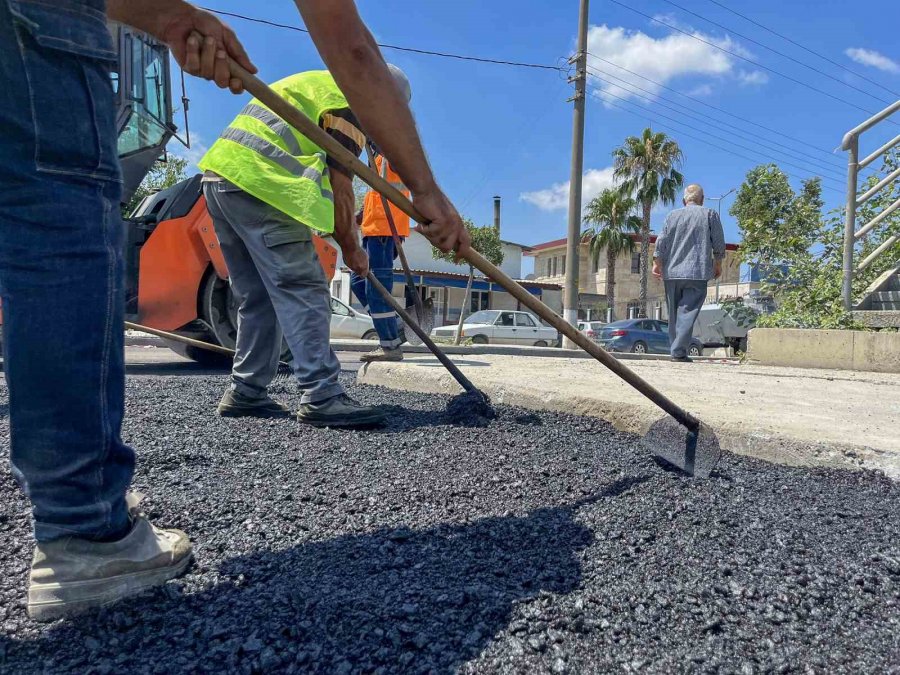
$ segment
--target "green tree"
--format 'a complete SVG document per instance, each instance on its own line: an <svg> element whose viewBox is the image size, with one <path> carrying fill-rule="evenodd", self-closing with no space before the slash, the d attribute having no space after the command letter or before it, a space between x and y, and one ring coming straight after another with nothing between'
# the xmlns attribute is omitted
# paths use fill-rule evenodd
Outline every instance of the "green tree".
<svg viewBox="0 0 900 675"><path fill-rule="evenodd" d="M471 239L471 246L490 262L497 266L502 264L504 257L499 231L492 226L477 227L470 219L465 218L464 222ZM474 269L473 265L468 265L469 271L467 283L462 304L460 310L460 315L455 336L454 343L458 345L461 339L461 333L465 315L465 310L468 305L474 278ZM457 264L454 252L444 253L432 246L432 257L437 260L444 260L453 264Z"/></svg>
<svg viewBox="0 0 900 675"><path fill-rule="evenodd" d="M619 181L621 193L635 199L642 207L642 218L640 260L640 312L646 317L646 307L649 264L650 219L653 206L659 203L670 205L675 203L677 193L683 182L683 177L679 170L683 163L683 154L677 142L662 132L653 132L651 128L646 128L640 137L628 136L622 145L613 151L614 177Z"/></svg>
<svg viewBox="0 0 900 675"><path fill-rule="evenodd" d="M749 172L729 212L737 219L742 235L740 254L742 261L758 266L764 275L763 291L775 296L778 307L774 313L758 318L758 326L809 328L861 328L842 307L841 290L844 222L843 208L838 208L823 217L820 180L816 178L804 181L798 194L792 189L786 176L776 165L758 166ZM900 258L900 242L854 278L854 294L857 298L873 280L897 263ZM900 212L886 218L855 247L858 261L891 235L900 233ZM858 209L858 225L868 222L900 197L900 186L894 181ZM895 151L886 157L881 175L895 170L900 163L900 153ZM880 175L876 173L868 177L860 193L878 183Z"/></svg>
<svg viewBox="0 0 900 675"><path fill-rule="evenodd" d="M122 209L122 215L127 218L146 197L154 193L167 188L187 178L186 169L188 163L186 159L170 155L164 160L158 160L152 167L130 200Z"/></svg>
<svg viewBox="0 0 900 675"><path fill-rule="evenodd" d="M611 310L611 320L615 320L615 264L619 255L633 251L635 244L633 235L641 232L642 220L634 213L637 203L634 199L621 194L619 190L607 189L590 201L586 208L585 223L592 224L583 233L589 240L589 251L592 261L596 264L602 251L606 250L606 291L607 305Z"/></svg>

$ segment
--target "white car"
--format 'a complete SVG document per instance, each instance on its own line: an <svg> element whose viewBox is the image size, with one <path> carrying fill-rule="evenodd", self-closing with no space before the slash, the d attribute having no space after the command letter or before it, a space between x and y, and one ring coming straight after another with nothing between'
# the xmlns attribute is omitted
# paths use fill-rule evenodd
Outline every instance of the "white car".
<svg viewBox="0 0 900 675"><path fill-rule="evenodd" d="M556 345L559 337L557 330L541 324L538 319L528 312L499 310L484 310L474 313L465 319L462 330L463 339L469 339L475 344L502 344L546 347ZM441 338L452 338L455 334L456 326L451 325L433 329L431 336Z"/></svg>
<svg viewBox="0 0 900 675"><path fill-rule="evenodd" d="M592 340L599 341L600 333L605 323L600 321L579 321L577 325L579 331Z"/></svg>
<svg viewBox="0 0 900 675"><path fill-rule="evenodd" d="M331 303L330 337L340 339L354 339L377 340L378 336L375 330L373 321L370 316L353 309L332 296Z"/></svg>

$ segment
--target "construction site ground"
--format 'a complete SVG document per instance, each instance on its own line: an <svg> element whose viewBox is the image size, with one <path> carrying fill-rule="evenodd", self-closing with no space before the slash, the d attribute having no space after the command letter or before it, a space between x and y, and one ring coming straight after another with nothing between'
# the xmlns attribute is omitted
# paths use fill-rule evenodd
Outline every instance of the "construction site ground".
<svg viewBox="0 0 900 675"><path fill-rule="evenodd" d="M185 576L145 595L73 620L41 625L26 619L25 594L32 544L27 502L13 481L5 457L0 468L0 673L234 672L239 673L448 673L893 672L900 658L900 483L876 471L784 466L729 453L709 480L689 479L656 463L638 438L596 417L512 406L513 396L496 396L498 417L483 428L447 416L448 395L398 391L356 383L353 373L343 375L352 395L389 412L388 425L374 430L342 431L305 427L292 420L222 419L213 410L229 380L225 371L207 371L153 347L130 349L124 438L139 451L134 488L146 494L145 509L158 525L183 528L194 540L196 560ZM0 382L0 443L8 444L8 398ZM491 368L468 356L460 363L477 382ZM272 393L294 407L300 403L293 386L281 384ZM546 371L521 369L521 377L551 383ZM682 376L702 387L702 365ZM402 367L423 374L435 368L411 361ZM580 367L599 372L599 366L579 360ZM351 370L356 356L342 355Z"/></svg>
<svg viewBox="0 0 900 675"><path fill-rule="evenodd" d="M677 403L698 416L716 432L724 449L780 463L880 469L900 479L900 374L890 374L745 365L734 359L699 359L690 364L674 363L665 358L629 360L625 364ZM641 434L663 413L652 403L592 358L543 358L497 354L472 354L452 357L464 374L496 401L524 407L600 417L621 430ZM359 370L360 382L419 392L458 392L458 385L432 356L412 354L401 363L377 363Z"/></svg>

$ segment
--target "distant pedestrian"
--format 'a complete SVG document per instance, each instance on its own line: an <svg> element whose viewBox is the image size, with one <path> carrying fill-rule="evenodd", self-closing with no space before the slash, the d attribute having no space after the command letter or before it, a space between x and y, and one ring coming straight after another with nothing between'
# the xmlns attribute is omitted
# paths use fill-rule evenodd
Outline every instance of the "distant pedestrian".
<svg viewBox="0 0 900 675"><path fill-rule="evenodd" d="M721 275L721 262L725 254L724 232L717 211L703 207L704 195L702 187L692 183L685 190L683 200L684 208L674 210L668 215L662 232L657 239L652 273L664 280L669 319L670 352L673 361L690 362L687 352L691 339L694 324L706 297L708 281Z"/></svg>
<svg viewBox="0 0 900 675"><path fill-rule="evenodd" d="M410 217L391 204L386 212L380 194L370 190L366 195L360 223L363 246L368 256L371 270L380 283L390 292L393 286L393 261L398 255L393 237L391 221L401 242L410 236ZM351 287L355 295L370 314L380 341L378 348L361 356L360 360L364 362L383 361L399 361L403 360L401 328L397 315L365 276L354 271L351 276ZM374 159L375 168L382 177L408 196L408 192L399 177L389 165L388 161L370 143L370 154Z"/></svg>

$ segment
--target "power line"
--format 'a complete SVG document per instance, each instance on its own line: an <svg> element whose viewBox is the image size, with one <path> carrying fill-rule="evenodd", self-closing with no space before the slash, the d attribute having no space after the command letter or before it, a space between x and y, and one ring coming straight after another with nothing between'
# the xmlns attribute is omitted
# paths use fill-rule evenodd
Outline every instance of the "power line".
<svg viewBox="0 0 900 675"><path fill-rule="evenodd" d="M772 34L815 56L824 60L829 63L838 67L849 73L881 88L895 96L900 96L900 93L895 91L876 81L871 79L824 55L764 25L716 0L708 0L712 3Z"/></svg>
<svg viewBox="0 0 900 675"><path fill-rule="evenodd" d="M771 68L749 58L727 49L668 23L634 8L618 0L607 0L610 2L680 33L714 48L779 76L803 87L871 115L875 114L875 112L826 91L818 88L791 76Z"/></svg>
<svg viewBox="0 0 900 675"><path fill-rule="evenodd" d="M387 44L377 43L380 48L419 54L499 65L566 72L566 68L559 66L496 59L428 50ZM203 7L201 8L214 13L246 21L308 34L308 30L300 27L215 9Z"/></svg>
<svg viewBox="0 0 900 675"><path fill-rule="evenodd" d="M731 149L709 142L707 139L684 132L669 125L658 121L636 112L610 101L608 104L643 120L647 120L662 128L670 129L686 137L693 139L734 156L756 163L759 160L735 152ZM809 179L786 171L785 174L796 179L803 181ZM839 193L843 193L843 189L839 190L827 185L822 185L823 189L827 189Z"/></svg>
<svg viewBox="0 0 900 675"><path fill-rule="evenodd" d="M771 155L751 147L736 143L730 139L708 133L705 129L701 129L694 126L661 113L653 111L646 107L635 103L623 97L605 92L610 96L641 110L655 114L664 119L668 119L674 123L695 131L702 133L707 137L716 139L725 142L732 146L758 154L768 159L800 170L805 172L818 173L814 171L810 171L809 167L802 166L776 158ZM840 185L840 182L828 176L820 176L823 180L830 180ZM618 107L622 107L610 101L605 102ZM832 189L837 190L839 189L829 186ZM684 133L679 130L678 133ZM756 162L758 160L750 160ZM750 159L744 156L745 159Z"/></svg>
<svg viewBox="0 0 900 675"><path fill-rule="evenodd" d="M589 55L601 61L671 92L736 119L795 142L834 158L834 154L832 151L812 145L805 141L735 114L727 110L711 104L696 97L686 94L666 85L638 73L618 64L598 56L588 51Z"/></svg>
<svg viewBox="0 0 900 675"><path fill-rule="evenodd" d="M740 38L765 49L773 53L843 85L883 103L892 103L893 101L882 98L806 63L756 40L750 37L737 32L698 13L684 7L671 0L661 0L664 2L682 11L698 18L723 30L730 32Z"/></svg>
<svg viewBox="0 0 900 675"><path fill-rule="evenodd" d="M740 133L742 138L760 144L768 149L798 160L810 163L814 166L816 171L829 171L838 173L838 165L827 165L817 158L810 155L768 143L765 139L741 128L695 111L683 105L644 89L612 74L589 67L589 72L599 80L612 86L617 87L636 97L684 116L705 123L713 123L720 126L714 127L730 134ZM658 103L657 98L689 111L686 113L669 106ZM620 80L624 85L617 82L611 82L597 75L598 72ZM624 86L632 87L651 95L654 99L631 91Z"/></svg>

